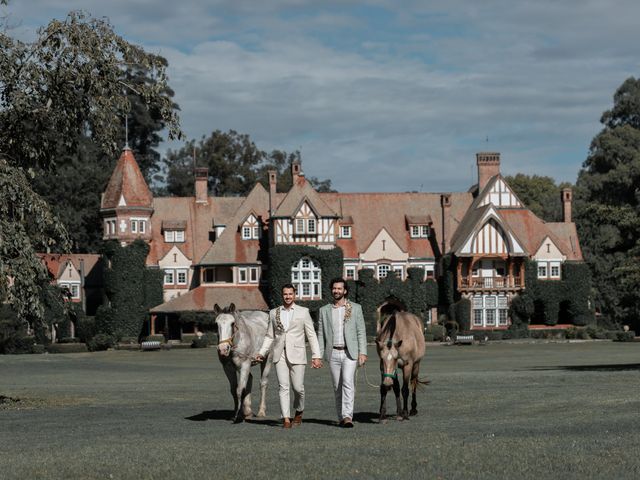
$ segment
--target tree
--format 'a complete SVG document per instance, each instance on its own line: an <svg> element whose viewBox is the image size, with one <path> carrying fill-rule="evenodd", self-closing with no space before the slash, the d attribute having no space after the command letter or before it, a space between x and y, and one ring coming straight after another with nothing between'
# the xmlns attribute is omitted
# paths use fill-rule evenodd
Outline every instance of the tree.
<svg viewBox="0 0 640 480"><path fill-rule="evenodd" d="M578 177L576 196L576 219L586 259L591 268L596 288L596 306L605 314L617 321L630 324L638 331L640 326L640 80L630 77L615 92L613 108L602 115L603 130L592 140L589 154Z"/></svg>
<svg viewBox="0 0 640 480"><path fill-rule="evenodd" d="M81 134L74 151L68 151L65 147L58 153L56 169L38 168L33 182L34 190L48 202L53 212L67 227L73 252L94 252L100 249L102 241L102 220L100 216L100 199L119 156L110 156L101 150L92 138L86 134ZM128 142L148 183L152 186L154 177L161 168L160 154L155 149L161 140L159 133L166 126L157 103L148 105L130 89L126 96L132 106L128 117ZM137 92L139 85L153 86L155 81L144 69L128 66L122 73L121 80L132 84ZM120 147L125 145L125 119L122 118L117 143ZM159 96L164 99L173 97L173 92L166 86ZM166 59L159 60L166 66Z"/></svg>
<svg viewBox="0 0 640 480"><path fill-rule="evenodd" d="M519 173L514 176L507 176L506 180L513 189L520 200L534 213L542 219L548 222L557 222L562 221L562 213L561 190L566 187L570 187L572 185L566 182L556 185L555 181L552 177L535 175L531 176Z"/></svg>
<svg viewBox="0 0 640 480"><path fill-rule="evenodd" d="M133 92L148 104L156 105L168 128L170 138L180 137L177 115L169 98L161 93L168 88L164 60L128 42L114 33L112 26L105 20L94 19L82 13L70 13L64 21L54 20L38 31L37 39L32 43L25 43L11 37L6 31L0 33L0 300L12 303L19 316L42 318L43 309L39 296L43 284L47 282L45 268L34 255L35 251L58 245L68 248L68 237L62 224L52 213L45 201L32 190L32 181L38 168L54 172L59 163L59 151L76 152L83 137L89 137L106 155L115 156L118 152L122 118L130 111L131 103L124 93ZM149 84L132 84L122 74L128 66L144 69L155 82Z"/></svg>
<svg viewBox="0 0 640 480"><path fill-rule="evenodd" d="M233 130L225 133L217 129L207 138L202 138L199 142L191 141L180 150L167 152L166 193L175 196L192 196L194 187L193 176L194 169L193 158L195 153L197 167L209 168L209 191L217 196L246 195L259 180L268 189L268 170L272 169L278 171L278 187L282 190L287 190L291 185L290 165L295 159L300 160L300 152L290 153L277 150L267 153L259 149L247 134L241 134ZM319 181L316 177L310 177L309 182L320 191L332 191L330 180Z"/></svg>

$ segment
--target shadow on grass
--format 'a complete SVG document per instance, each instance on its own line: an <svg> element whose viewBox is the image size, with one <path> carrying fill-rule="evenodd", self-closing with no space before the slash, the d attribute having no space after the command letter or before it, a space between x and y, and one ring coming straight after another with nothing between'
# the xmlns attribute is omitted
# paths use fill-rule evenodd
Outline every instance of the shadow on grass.
<svg viewBox="0 0 640 480"><path fill-rule="evenodd" d="M195 421L220 420L225 420L229 421L232 420L235 412L231 410L211 410L209 411L204 411L198 414L189 417L185 417L186 420Z"/></svg>
<svg viewBox="0 0 640 480"><path fill-rule="evenodd" d="M640 371L640 363L632 363L630 364L610 364L588 365L565 366L543 367L535 367L531 370L541 371L554 370L581 371L601 371L605 372L609 371L613 372L618 371L631 371L636 370Z"/></svg>

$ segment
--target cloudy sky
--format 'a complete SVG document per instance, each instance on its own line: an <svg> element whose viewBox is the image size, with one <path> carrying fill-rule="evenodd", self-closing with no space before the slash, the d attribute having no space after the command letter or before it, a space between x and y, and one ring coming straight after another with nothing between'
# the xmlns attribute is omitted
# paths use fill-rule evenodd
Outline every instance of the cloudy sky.
<svg viewBox="0 0 640 480"><path fill-rule="evenodd" d="M503 174L521 173L548 175L563 181L574 181L594 135L600 130L599 117L611 105L614 90L629 76L639 76L640 4L637 0L545 0L421 1L217 0L82 0L12 0L7 10L18 34L26 38L38 26L80 8L98 17L107 16L121 36L169 59L170 82L181 110L182 127L189 138L199 138L217 129L248 133L261 149L302 150L303 169L307 175L330 179L339 191L465 191L475 179L475 152L501 151ZM164 149L181 146L164 144Z"/></svg>

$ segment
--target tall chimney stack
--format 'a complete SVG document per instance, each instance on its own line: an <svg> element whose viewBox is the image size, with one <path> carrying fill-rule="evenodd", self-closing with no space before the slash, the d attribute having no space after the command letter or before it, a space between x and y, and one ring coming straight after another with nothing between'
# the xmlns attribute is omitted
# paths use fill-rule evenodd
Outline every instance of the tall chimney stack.
<svg viewBox="0 0 640 480"><path fill-rule="evenodd" d="M442 255L445 255L448 251L450 246L451 224L451 194L446 193L441 195L442 219L442 240L441 245L442 251Z"/></svg>
<svg viewBox="0 0 640 480"><path fill-rule="evenodd" d="M302 172L301 165L301 163L299 159L297 159L292 161L291 168L292 179L292 183L295 184L300 176L305 176Z"/></svg>
<svg viewBox="0 0 640 480"><path fill-rule="evenodd" d="M572 223L572 189L569 187L567 187L562 189L561 193L561 197L563 205L563 221L566 223Z"/></svg>
<svg viewBox="0 0 640 480"><path fill-rule="evenodd" d="M500 152L480 152L476 154L478 174L478 184L479 192L481 192L491 178L500 173Z"/></svg>
<svg viewBox="0 0 640 480"><path fill-rule="evenodd" d="M268 170L269 186L269 213L271 217L275 210L276 205L275 204L276 192L277 178L277 174L276 170Z"/></svg>
<svg viewBox="0 0 640 480"><path fill-rule="evenodd" d="M196 204L208 204L208 167L199 167L195 169L195 184Z"/></svg>

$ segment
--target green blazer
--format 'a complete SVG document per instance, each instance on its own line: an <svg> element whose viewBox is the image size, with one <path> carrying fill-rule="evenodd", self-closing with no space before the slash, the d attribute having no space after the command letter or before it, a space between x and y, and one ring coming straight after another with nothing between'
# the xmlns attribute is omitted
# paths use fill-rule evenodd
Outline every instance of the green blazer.
<svg viewBox="0 0 640 480"><path fill-rule="evenodd" d="M346 348L349 355L352 359L357 360L359 354L367 355L367 342L364 319L361 305L353 302L348 301L351 305L351 317L345 323L344 331ZM318 338L321 356L328 360L330 359L333 345L332 306L332 304L328 304L320 308L319 313L319 319Z"/></svg>

